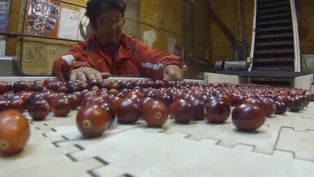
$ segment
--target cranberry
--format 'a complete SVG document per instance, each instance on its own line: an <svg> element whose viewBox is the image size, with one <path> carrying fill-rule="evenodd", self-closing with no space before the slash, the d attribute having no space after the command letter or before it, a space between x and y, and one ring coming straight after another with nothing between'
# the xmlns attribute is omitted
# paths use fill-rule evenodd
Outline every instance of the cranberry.
<svg viewBox="0 0 314 177"><path fill-rule="evenodd" d="M232 121L236 128L243 131L254 131L261 127L264 123L266 119L266 115L264 109L259 106L256 104L243 104L236 106L232 112Z"/></svg>
<svg viewBox="0 0 314 177"><path fill-rule="evenodd" d="M141 114L141 107L135 102L129 99L122 99L124 100L120 101L116 108L116 110L114 109L115 113L116 111L117 119L118 123L123 124L133 124L137 122L140 118Z"/></svg>
<svg viewBox="0 0 314 177"><path fill-rule="evenodd" d="M50 106L48 102L46 100L42 99L38 99L29 104L28 109L29 114L34 120L38 121L45 120L48 115L50 111Z"/></svg>
<svg viewBox="0 0 314 177"><path fill-rule="evenodd" d="M281 115L286 113L287 109L287 107L284 103L280 102L277 101L276 104L276 109L275 113L277 114L281 114Z"/></svg>
<svg viewBox="0 0 314 177"><path fill-rule="evenodd" d="M51 109L55 116L58 117L67 117L69 113L70 113L72 109L69 99L65 96L62 96L61 95L54 97L51 101Z"/></svg>
<svg viewBox="0 0 314 177"><path fill-rule="evenodd" d="M290 98L290 105L289 103L288 107L291 112L298 112L303 108L304 104L303 100L301 98L297 97L294 97Z"/></svg>
<svg viewBox="0 0 314 177"><path fill-rule="evenodd" d="M171 104L169 108L170 110L170 115L174 118L177 123L183 124L187 124L195 118L191 115L193 112L192 106L188 101L181 99L177 99L179 100L176 100Z"/></svg>
<svg viewBox="0 0 314 177"><path fill-rule="evenodd" d="M81 133L84 136L88 138L93 138L101 136L109 127L110 121L110 114L104 109L99 105L86 105L79 110L76 117L76 125L78 129Z"/></svg>
<svg viewBox="0 0 314 177"><path fill-rule="evenodd" d="M206 119L211 123L224 123L229 117L231 112L231 108L230 108L229 104L223 101L212 101L208 103L207 103L204 108L205 119Z"/></svg>
<svg viewBox="0 0 314 177"><path fill-rule="evenodd" d="M157 100L153 100L148 102L144 105L143 112L143 118L146 122L149 127L161 128L165 123L167 120L169 115L169 111L167 105L161 101Z"/></svg>
<svg viewBox="0 0 314 177"><path fill-rule="evenodd" d="M30 127L28 122L24 115L18 111L14 110L6 110L8 111L1 112L0 115L0 155L3 156L11 156L19 153L22 152L25 146L28 142L30 135Z"/></svg>

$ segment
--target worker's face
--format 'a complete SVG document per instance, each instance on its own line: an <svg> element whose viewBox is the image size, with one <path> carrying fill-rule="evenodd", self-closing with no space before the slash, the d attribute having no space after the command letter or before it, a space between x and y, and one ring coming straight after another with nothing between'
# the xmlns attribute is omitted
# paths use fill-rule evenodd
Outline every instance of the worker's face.
<svg viewBox="0 0 314 177"><path fill-rule="evenodd" d="M100 41L105 44L115 44L119 42L120 40L123 25L125 24L125 20L123 16L119 10L115 9L110 9L105 13L99 16L96 21L97 25L95 32Z"/></svg>

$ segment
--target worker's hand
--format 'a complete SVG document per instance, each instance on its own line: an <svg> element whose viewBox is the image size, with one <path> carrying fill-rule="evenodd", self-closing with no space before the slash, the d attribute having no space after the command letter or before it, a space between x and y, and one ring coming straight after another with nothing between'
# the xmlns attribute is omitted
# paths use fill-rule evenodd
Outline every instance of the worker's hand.
<svg viewBox="0 0 314 177"><path fill-rule="evenodd" d="M101 73L96 70L92 68L86 67L82 67L77 69L72 70L71 74L70 75L70 80L79 80L84 81L91 80L95 80L100 83L105 79L109 77L111 75L108 73Z"/></svg>
<svg viewBox="0 0 314 177"><path fill-rule="evenodd" d="M184 71L179 66L175 65L169 65L164 68L163 73L164 80L170 80L172 81L183 80L184 76Z"/></svg>

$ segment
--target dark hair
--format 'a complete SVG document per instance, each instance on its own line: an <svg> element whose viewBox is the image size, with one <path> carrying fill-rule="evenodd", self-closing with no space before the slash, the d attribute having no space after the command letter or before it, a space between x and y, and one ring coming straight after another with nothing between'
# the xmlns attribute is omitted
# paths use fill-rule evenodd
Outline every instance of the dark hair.
<svg viewBox="0 0 314 177"><path fill-rule="evenodd" d="M125 1L126 0L89 0L87 3L86 13L85 14L90 20L91 24L96 24L96 21L97 17L104 13L108 10L113 8L121 11L122 15L124 15L127 5Z"/></svg>

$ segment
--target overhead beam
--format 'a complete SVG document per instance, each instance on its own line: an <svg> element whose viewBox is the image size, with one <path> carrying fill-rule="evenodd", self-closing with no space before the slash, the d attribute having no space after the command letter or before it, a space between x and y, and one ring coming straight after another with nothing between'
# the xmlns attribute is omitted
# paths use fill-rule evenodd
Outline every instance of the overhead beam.
<svg viewBox="0 0 314 177"><path fill-rule="evenodd" d="M219 28L223 33L226 37L229 42L233 45L236 43L236 39L232 32L230 31L223 21L217 14L210 6L209 4L208 9L209 15L210 17L213 21Z"/></svg>

